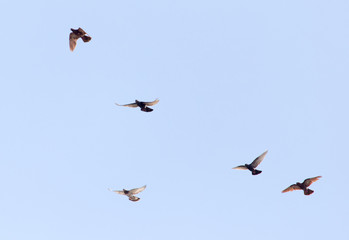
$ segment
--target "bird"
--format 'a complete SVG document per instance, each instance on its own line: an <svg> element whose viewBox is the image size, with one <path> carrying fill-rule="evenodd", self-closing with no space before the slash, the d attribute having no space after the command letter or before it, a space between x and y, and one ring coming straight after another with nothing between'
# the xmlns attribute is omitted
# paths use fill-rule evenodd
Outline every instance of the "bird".
<svg viewBox="0 0 349 240"><path fill-rule="evenodd" d="M233 168L233 169L244 170L250 170L252 173L252 175L257 175L261 173L263 171L255 169L263 160L268 152L268 150L267 150L259 156L250 164L241 165Z"/></svg>
<svg viewBox="0 0 349 240"><path fill-rule="evenodd" d="M136 100L135 99L135 103L125 104L126 105L121 105L117 103L114 103L118 106L130 107L134 108L139 107L141 108L141 111L148 112L152 112L153 110L153 109L148 107L148 106L152 106L158 103L159 101L159 99L157 99L151 102L144 102Z"/></svg>
<svg viewBox="0 0 349 240"><path fill-rule="evenodd" d="M135 188L130 190L123 189L122 191L117 190L113 190L109 188L110 191L123 195L127 195L125 196L129 197L130 202L131 201L134 201L135 202L140 200L140 198L135 196L133 196L143 191L146 187L146 185L143 185L145 186L139 188Z"/></svg>
<svg viewBox="0 0 349 240"><path fill-rule="evenodd" d="M77 41L80 37L84 42L89 42L92 38L89 36L87 34L82 28L75 29L71 28L71 32L72 31L69 36L69 40L70 50L73 51L74 51L75 48L77 43Z"/></svg>
<svg viewBox="0 0 349 240"><path fill-rule="evenodd" d="M311 184L315 182L320 178L323 176L316 176L318 177L309 178L304 180L303 183L300 183L298 182L295 184L290 185L290 186L282 191L282 193L284 193L296 190L302 190L304 191L304 195L311 195L314 191L308 188Z"/></svg>

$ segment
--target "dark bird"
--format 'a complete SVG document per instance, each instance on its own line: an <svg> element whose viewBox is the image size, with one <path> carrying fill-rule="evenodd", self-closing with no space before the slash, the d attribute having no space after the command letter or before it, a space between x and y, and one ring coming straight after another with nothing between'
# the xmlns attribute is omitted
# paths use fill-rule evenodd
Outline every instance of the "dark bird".
<svg viewBox="0 0 349 240"><path fill-rule="evenodd" d="M252 175L257 175L261 173L262 171L255 169L263 160L265 157L268 151L269 150L267 150L258 157L250 164L241 165L233 168L233 169L244 170L250 170L252 173Z"/></svg>
<svg viewBox="0 0 349 240"><path fill-rule="evenodd" d="M141 111L148 112L152 112L153 110L153 109L148 107L148 106L152 106L158 103L159 101L159 99L157 99L151 102L144 102L136 100L135 99L135 103L126 104L124 105L119 105L118 103L114 103L118 106L132 107L133 108L140 107L141 109Z"/></svg>
<svg viewBox="0 0 349 240"><path fill-rule="evenodd" d="M139 197L133 196L143 191L146 187L146 185L144 186L139 188L135 188L130 190L126 190L124 189L121 191L117 190L113 190L109 189L110 191L123 195L125 195L130 198L128 199L131 201L139 201L140 199Z"/></svg>
<svg viewBox="0 0 349 240"><path fill-rule="evenodd" d="M315 182L321 178L321 176L316 176L318 177L309 178L304 180L303 183L300 183L298 182L295 184L290 185L290 186L282 191L282 193L288 192L296 190L302 190L304 191L304 195L311 195L314 191L308 188L311 184Z"/></svg>
<svg viewBox="0 0 349 240"><path fill-rule="evenodd" d="M72 29L71 27L71 31L72 31L69 36L69 40L70 50L73 51L74 51L75 48L77 43L77 41L80 37L84 42L89 42L92 38L89 36L87 34L82 28L76 29Z"/></svg>

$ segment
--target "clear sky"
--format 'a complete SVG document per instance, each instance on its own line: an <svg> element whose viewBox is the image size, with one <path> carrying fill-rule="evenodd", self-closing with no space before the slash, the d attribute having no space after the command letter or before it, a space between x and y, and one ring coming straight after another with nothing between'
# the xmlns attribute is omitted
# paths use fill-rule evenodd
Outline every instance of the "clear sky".
<svg viewBox="0 0 349 240"><path fill-rule="evenodd" d="M349 1L302 0L282 1L278 0L222 1L189 0L75 1L23 1L1 0L0 5L1 36L0 107L1 112L0 157L0 240L112 240L244 239L249 240L292 239L348 239L349 213L348 175L349 97ZM315 193L305 197L301 191L281 194L282 190L293 183L319 175L324 176L310 187ZM245 171L231 170L237 165L249 163L268 148L268 154L259 167L264 172L256 177ZM71 29L81 27L93 38L88 44L79 40L74 52L69 51L68 37ZM138 100L151 101L157 98L161 99L150 114L137 109L118 107L113 103L125 104ZM147 184L146 190L139 194L141 201L131 202L125 197L106 190L139 187Z"/></svg>

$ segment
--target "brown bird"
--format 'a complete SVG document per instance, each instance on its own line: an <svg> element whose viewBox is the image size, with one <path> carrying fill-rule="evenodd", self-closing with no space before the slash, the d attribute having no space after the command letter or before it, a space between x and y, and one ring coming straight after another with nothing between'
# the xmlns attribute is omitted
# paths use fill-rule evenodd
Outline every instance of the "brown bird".
<svg viewBox="0 0 349 240"><path fill-rule="evenodd" d="M241 165L233 168L233 169L244 170L250 170L252 173L252 175L257 175L261 173L263 171L255 169L263 160L265 157L268 151L269 150L267 150L259 156L250 164Z"/></svg>
<svg viewBox="0 0 349 240"><path fill-rule="evenodd" d="M77 41L80 37L84 42L89 42L92 38L89 36L87 34L82 28L75 29L71 28L71 32L72 31L69 36L69 40L70 50L73 51L74 51L75 48L77 43Z"/></svg>
<svg viewBox="0 0 349 240"><path fill-rule="evenodd" d="M110 191L123 195L125 195L130 198L128 199L131 201L139 201L140 199L139 197L133 196L143 191L146 187L146 184L145 186L138 188L130 189L132 190L127 190L123 189L122 191L118 190L113 190L109 189Z"/></svg>
<svg viewBox="0 0 349 240"><path fill-rule="evenodd" d="M313 182L315 182L321 178L321 176L316 176L318 177L309 178L304 180L303 183L300 183L298 182L295 184L290 185L290 186L282 191L282 193L288 192L296 190L302 190L304 191L304 195L311 195L314 191L308 188Z"/></svg>
<svg viewBox="0 0 349 240"><path fill-rule="evenodd" d="M114 103L118 106L132 107L133 108L140 107L141 109L141 111L148 112L152 112L153 110L152 108L146 107L148 106L152 106L158 103L159 101L159 99L157 99L151 102L144 102L136 100L135 99L135 103L125 104L126 105L121 105L117 103Z"/></svg>

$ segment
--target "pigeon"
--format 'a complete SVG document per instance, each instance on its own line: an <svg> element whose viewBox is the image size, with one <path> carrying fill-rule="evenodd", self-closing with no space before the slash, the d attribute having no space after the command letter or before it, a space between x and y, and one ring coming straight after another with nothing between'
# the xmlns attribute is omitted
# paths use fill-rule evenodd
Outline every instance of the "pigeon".
<svg viewBox="0 0 349 240"><path fill-rule="evenodd" d="M71 32L72 31L69 36L69 40L70 50L73 51L74 51L75 48L77 43L77 41L80 37L84 42L89 42L92 38L89 36L87 34L82 28L74 29L71 28Z"/></svg>
<svg viewBox="0 0 349 240"><path fill-rule="evenodd" d="M309 178L304 180L303 183L300 183L298 182L295 184L290 185L290 186L282 191L282 193L288 192L296 190L302 190L304 191L304 195L311 195L314 191L308 188L313 182L315 182L321 178L321 176L316 176L318 177Z"/></svg>
<svg viewBox="0 0 349 240"><path fill-rule="evenodd" d="M144 102L136 100L135 99L135 103L125 104L126 105L121 105L117 103L114 103L118 106L132 107L133 108L140 107L141 109L141 111L148 112L152 112L153 110L153 109L148 107L148 106L152 106L158 103L159 101L159 99L157 99L151 102Z"/></svg>
<svg viewBox="0 0 349 240"><path fill-rule="evenodd" d="M262 171L255 169L263 160L265 157L268 151L269 150L267 150L258 157L250 164L241 165L233 168L233 169L244 170L250 170L252 173L252 175L257 175L261 173Z"/></svg>
<svg viewBox="0 0 349 240"><path fill-rule="evenodd" d="M123 189L122 191L117 190L113 190L109 189L111 191L119 194L128 196L130 201L134 201L135 202L140 200L140 198L135 196L134 195L139 193L143 191L146 187L146 185L143 185L145 186L139 188L135 188L130 190Z"/></svg>

